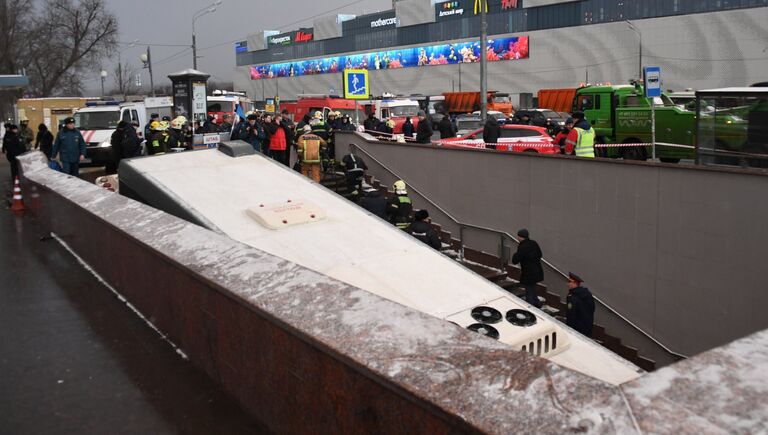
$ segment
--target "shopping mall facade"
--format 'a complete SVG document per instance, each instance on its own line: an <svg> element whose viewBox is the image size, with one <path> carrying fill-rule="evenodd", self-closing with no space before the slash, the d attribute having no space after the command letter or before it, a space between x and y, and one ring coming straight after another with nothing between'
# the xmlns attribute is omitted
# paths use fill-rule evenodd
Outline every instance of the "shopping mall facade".
<svg viewBox="0 0 768 435"><path fill-rule="evenodd" d="M677 90L749 85L768 80L768 0L487 0L489 42L488 89L511 93L516 104L530 105L539 89L575 87L582 83L625 83L638 76L640 65L662 67L663 88ZM374 96L386 92L403 95L417 94L434 95L451 91L475 91L479 89L479 60L480 10L484 0L400 0L393 10L360 16L336 15L317 18L312 27L280 32L260 30L236 45L235 89L244 91L256 100L279 96L281 100L293 100L300 94L340 94L343 68L356 67L370 70L371 88Z"/></svg>

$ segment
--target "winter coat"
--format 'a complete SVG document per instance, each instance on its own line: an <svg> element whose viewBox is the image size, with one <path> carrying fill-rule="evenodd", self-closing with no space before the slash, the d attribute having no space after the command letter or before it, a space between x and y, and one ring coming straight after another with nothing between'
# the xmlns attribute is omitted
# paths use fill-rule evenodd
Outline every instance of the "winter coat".
<svg viewBox="0 0 768 435"><path fill-rule="evenodd" d="M379 120L374 116L369 116L363 123L364 129L368 131L375 131L377 127L379 124Z"/></svg>
<svg viewBox="0 0 768 435"><path fill-rule="evenodd" d="M501 129L499 124L496 118L489 116L485 124L483 131L483 141L488 144L496 144L501 134Z"/></svg>
<svg viewBox="0 0 768 435"><path fill-rule="evenodd" d="M387 221L387 199L377 190L372 190L359 200L359 205L369 212Z"/></svg>
<svg viewBox="0 0 768 435"><path fill-rule="evenodd" d="M542 252L538 244L534 240L525 239L520 242L517 250L512 259L512 264L520 264L521 271L520 284L533 285L544 280L543 269L541 264Z"/></svg>
<svg viewBox="0 0 768 435"><path fill-rule="evenodd" d="M76 129L70 130L66 128L60 130L54 142L52 152L51 154L54 159L60 154L60 159L62 162L75 163L79 161L80 156L85 156L87 151L86 147L86 143L81 133Z"/></svg>
<svg viewBox="0 0 768 435"><path fill-rule="evenodd" d="M269 143L269 150L282 151L286 150L287 146L287 137L286 130L281 124L275 123L274 121L266 125L265 127L270 136Z"/></svg>
<svg viewBox="0 0 768 435"><path fill-rule="evenodd" d="M35 149L40 149L50 160L54 138L51 132L47 129L42 129L38 131L35 143Z"/></svg>
<svg viewBox="0 0 768 435"><path fill-rule="evenodd" d="M411 235L437 250L441 250L442 244L436 231L430 223L423 221L416 221L411 223L406 230Z"/></svg>
<svg viewBox="0 0 768 435"><path fill-rule="evenodd" d="M142 150L141 146L142 140L138 135L137 130L132 126L130 126L125 129L123 138L122 142L123 154L122 158L128 158L140 156L142 154Z"/></svg>
<svg viewBox="0 0 768 435"><path fill-rule="evenodd" d="M441 139L452 138L456 136L456 132L451 121L448 117L445 117L439 122L438 127L440 134Z"/></svg>
<svg viewBox="0 0 768 435"><path fill-rule="evenodd" d="M567 325L586 336L591 338L594 321L595 302L591 292L586 288L581 286L570 290L567 299L567 306L566 319Z"/></svg>
<svg viewBox="0 0 768 435"><path fill-rule="evenodd" d="M431 143L431 139L433 134L431 123L428 119L424 118L426 119L418 122L416 133L416 143Z"/></svg>
<svg viewBox="0 0 768 435"><path fill-rule="evenodd" d="M123 158L125 154L123 146L125 140L126 128L134 128L130 126L124 128L117 128L112 134L110 138L110 142L112 150L112 159L115 161L119 161Z"/></svg>
<svg viewBox="0 0 768 435"><path fill-rule="evenodd" d="M17 133L7 131L3 139L3 151L6 155L7 159L10 161L17 156L22 154L26 152L26 149Z"/></svg>
<svg viewBox="0 0 768 435"><path fill-rule="evenodd" d="M415 133L414 125L413 124L408 117L406 121L403 125L402 129L405 136L405 137L409 138L413 138Z"/></svg>
<svg viewBox="0 0 768 435"><path fill-rule="evenodd" d="M20 127L19 131L18 136L25 148L27 150L31 149L32 143L34 139L34 133L31 128L27 126L22 128Z"/></svg>

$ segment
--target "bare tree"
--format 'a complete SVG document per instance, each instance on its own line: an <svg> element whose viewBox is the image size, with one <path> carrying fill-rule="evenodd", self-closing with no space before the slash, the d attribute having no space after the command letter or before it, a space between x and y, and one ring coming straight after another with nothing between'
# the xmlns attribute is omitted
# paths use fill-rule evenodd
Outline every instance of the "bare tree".
<svg viewBox="0 0 768 435"><path fill-rule="evenodd" d="M30 87L41 96L49 96L63 89L71 90L81 88L80 78L88 67L99 64L99 60L115 49L117 33L117 19L105 9L104 0L44 0L41 11L34 19L30 35L27 39L29 59L28 73L30 77ZM68 79L66 86L61 82Z"/></svg>
<svg viewBox="0 0 768 435"><path fill-rule="evenodd" d="M27 66L24 50L26 33L31 24L32 0L0 0L0 74L18 74ZM0 91L0 117L4 121L13 116L13 104L22 94L21 90Z"/></svg>
<svg viewBox="0 0 768 435"><path fill-rule="evenodd" d="M135 78L138 70L129 64L123 64L122 62L118 62L113 72L113 79L115 87L115 92L123 96L135 94L138 90L138 87L135 82Z"/></svg>

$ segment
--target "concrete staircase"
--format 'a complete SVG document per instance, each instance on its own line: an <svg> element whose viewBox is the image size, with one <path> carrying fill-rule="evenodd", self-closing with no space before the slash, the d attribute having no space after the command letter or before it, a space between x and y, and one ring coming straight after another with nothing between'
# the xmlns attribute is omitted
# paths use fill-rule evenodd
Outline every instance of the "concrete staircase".
<svg viewBox="0 0 768 435"><path fill-rule="evenodd" d="M451 233L443 229L441 225L433 223L434 227L440 236L443 246L442 252L476 273L514 295L524 299L525 290L520 286L519 280L521 272L519 267L509 264L502 264L502 260L498 256L464 246L464 257L460 259L461 241L452 237ZM644 357L639 354L637 349L622 343L621 339L608 333L603 326L596 323L593 327L593 339L598 343L647 371L654 371L656 367L655 361ZM544 284L538 284L537 289L538 297L541 302L543 311L564 323L567 308L566 303L560 295L551 291ZM344 172L329 172L323 176L321 184L348 199L353 200L353 196L347 187ZM365 182L372 187L381 191L384 196L388 196L392 193L377 180L368 175Z"/></svg>

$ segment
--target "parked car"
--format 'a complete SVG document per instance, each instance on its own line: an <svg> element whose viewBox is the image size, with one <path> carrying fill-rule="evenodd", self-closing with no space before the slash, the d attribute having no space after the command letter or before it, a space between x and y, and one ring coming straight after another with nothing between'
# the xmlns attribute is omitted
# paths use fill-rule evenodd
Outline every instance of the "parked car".
<svg viewBox="0 0 768 435"><path fill-rule="evenodd" d="M553 138L548 134L546 129L541 127L521 125L501 125L501 134L496 146L497 150L516 152L529 152L545 154L559 154L560 150L558 145L554 143ZM456 138L444 139L438 142L441 146L452 147L486 148L483 139L483 129L481 128Z"/></svg>
<svg viewBox="0 0 768 435"><path fill-rule="evenodd" d="M515 112L515 120L521 119L524 114L528 114L534 127L535 126L546 128L549 133L554 135L563 127L568 116L564 116L563 114L547 109L522 109Z"/></svg>

